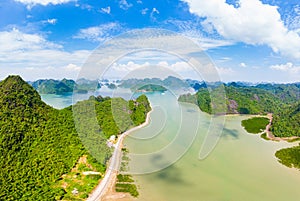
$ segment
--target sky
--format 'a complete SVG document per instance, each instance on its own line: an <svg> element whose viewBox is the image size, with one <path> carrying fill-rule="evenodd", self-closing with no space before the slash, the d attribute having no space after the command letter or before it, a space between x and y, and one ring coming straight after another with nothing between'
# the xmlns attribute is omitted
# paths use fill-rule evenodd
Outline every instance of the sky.
<svg viewBox="0 0 300 201"><path fill-rule="evenodd" d="M148 28L169 30L192 41L200 47L215 66L221 80L225 82L234 81L261 82L300 82L300 2L296 0L226 0L85 0L0 0L0 80L11 74L19 74L26 80L32 80L49 78L58 79L67 78L76 79L85 63L93 52L103 46L109 41L127 32ZM125 56L111 67L116 70L115 77L124 73L124 69L130 71L141 67L157 65L166 67L179 73L183 72L185 77L192 77L194 72L188 72L186 63L177 59L170 59L167 55L141 52L140 54Z"/></svg>

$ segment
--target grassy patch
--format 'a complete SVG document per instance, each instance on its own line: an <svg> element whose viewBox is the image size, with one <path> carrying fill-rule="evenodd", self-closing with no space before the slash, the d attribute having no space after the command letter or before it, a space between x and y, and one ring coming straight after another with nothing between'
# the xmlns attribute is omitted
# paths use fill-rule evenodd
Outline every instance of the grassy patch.
<svg viewBox="0 0 300 201"><path fill-rule="evenodd" d="M262 133L264 134L261 134L261 138L265 139L266 140L271 140L267 137L266 133Z"/></svg>
<svg viewBox="0 0 300 201"><path fill-rule="evenodd" d="M118 174L117 177L117 182L134 182L134 180L133 180L131 175L126 175Z"/></svg>
<svg viewBox="0 0 300 201"><path fill-rule="evenodd" d="M127 175L118 174L117 177L117 179L115 187L116 192L121 192L130 193L130 195L134 197L138 197L139 193L138 193L136 185L132 182L134 182L131 175ZM128 161L130 160L128 156L126 155L129 153L128 149L124 148L122 148L122 159L120 171L128 171Z"/></svg>
<svg viewBox="0 0 300 201"><path fill-rule="evenodd" d="M124 183L117 183L116 186L116 191L119 192L126 192L130 193L133 197L137 197L139 194L137 190L137 189L136 185L132 184Z"/></svg>
<svg viewBox="0 0 300 201"><path fill-rule="evenodd" d="M269 119L264 117L255 117L253 118L247 119L242 121L242 125L248 133L257 134L263 132L268 124L269 124Z"/></svg>
<svg viewBox="0 0 300 201"><path fill-rule="evenodd" d="M276 152L275 156L279 159L279 162L288 167L294 167L300 169L300 146L295 146L297 147L294 147L282 149Z"/></svg>

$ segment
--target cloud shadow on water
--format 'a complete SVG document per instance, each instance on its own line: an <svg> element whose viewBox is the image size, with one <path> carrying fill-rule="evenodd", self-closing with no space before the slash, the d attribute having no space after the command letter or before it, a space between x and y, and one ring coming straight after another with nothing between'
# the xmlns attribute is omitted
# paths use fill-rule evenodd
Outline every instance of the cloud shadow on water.
<svg viewBox="0 0 300 201"><path fill-rule="evenodd" d="M239 139L239 135L237 130L233 129L231 129L223 128L223 132L221 136L224 138L228 139L229 138L238 140L236 139Z"/></svg>
<svg viewBox="0 0 300 201"><path fill-rule="evenodd" d="M161 170L158 172L154 173L155 177L156 178L162 180L167 183L178 184L182 184L186 185L188 184L184 179L184 172L182 171L173 164L173 165ZM160 154L157 154L153 156L152 159L153 164L157 166L158 167L162 167L162 165L166 165L168 162L164 156Z"/></svg>

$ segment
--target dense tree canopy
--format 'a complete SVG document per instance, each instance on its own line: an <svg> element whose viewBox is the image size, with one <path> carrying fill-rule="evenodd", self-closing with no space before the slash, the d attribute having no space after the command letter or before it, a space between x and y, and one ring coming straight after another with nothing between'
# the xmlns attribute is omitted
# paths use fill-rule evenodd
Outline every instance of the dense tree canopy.
<svg viewBox="0 0 300 201"><path fill-rule="evenodd" d="M295 102L299 100L300 88L298 84L278 84L274 85L270 84L262 84L255 86L246 86L235 83L231 83L224 86L226 97L225 101L226 103L226 114L260 114L273 113L273 123L271 127L271 130L275 136L283 137L296 136L300 136L300 132L298 128L300 124L300 101L296 105ZM194 103L196 98L199 107L202 111L212 114L214 108L217 104L212 102L212 96L215 96L213 101L222 101L217 97L216 92L221 89L221 85L214 87L209 91L207 87L203 85L195 95L183 95L179 97L179 101Z"/></svg>
<svg viewBox="0 0 300 201"><path fill-rule="evenodd" d="M144 121L146 113L151 109L146 96L139 97L134 103L133 111L129 110L123 110L125 106L129 108L128 102L122 99L112 99L99 97L84 101L77 104L94 104L96 109L97 116L99 120L100 130L88 129L86 134L90 137L84 141L75 128L73 116L71 107L60 110L55 109L42 102L40 96L34 88L29 85L18 76L10 76L0 83L0 169L0 200L54 200L56 196L62 197L65 191L61 188L54 188L53 185L63 174L68 173L82 154L90 154L97 158L103 159L100 164L106 161L110 155L110 150L106 145L106 140L100 137L99 133L103 131L108 138L112 134L117 134L124 131L130 127ZM138 117L137 120L131 120L127 122L119 122L117 125L112 118L112 102L117 112L121 110L126 112L131 115L135 113ZM89 150L90 146L97 150Z"/></svg>

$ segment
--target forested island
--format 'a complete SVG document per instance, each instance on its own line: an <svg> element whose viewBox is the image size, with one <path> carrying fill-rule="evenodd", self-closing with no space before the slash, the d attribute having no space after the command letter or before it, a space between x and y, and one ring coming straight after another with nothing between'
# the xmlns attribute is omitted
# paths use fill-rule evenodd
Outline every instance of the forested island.
<svg viewBox="0 0 300 201"><path fill-rule="evenodd" d="M265 115L269 113L273 113L273 119L270 130L275 137L283 138L290 137L300 137L300 131L299 127L300 123L300 83L288 84L271 84L247 85L235 83L215 83L210 85L202 84L195 94L184 94L179 97L179 101L192 103L198 105L202 111L211 114L218 114L218 101L223 97L217 98L221 95L220 90L224 90L226 95L224 113L220 114L240 114ZM300 168L300 146L284 149L283 149L276 152L276 156L282 164L292 167ZM268 124L266 120L260 118L244 121L243 123L249 133L257 133ZM212 101L211 97L214 97L215 102ZM267 138L264 135L262 137Z"/></svg>
<svg viewBox="0 0 300 201"><path fill-rule="evenodd" d="M95 80L80 79L76 81L67 79L65 79L65 78L61 80L47 79L39 80L32 82L28 82L29 84L41 94L57 94L74 93L72 92L81 93L86 93L91 90L100 89L102 84Z"/></svg>
<svg viewBox="0 0 300 201"><path fill-rule="evenodd" d="M86 134L90 138L82 138L75 127L72 106L61 110L55 109L45 104L36 90L18 76L10 76L0 82L0 146L1 158L0 162L1 166L0 179L0 196L2 200L73 200L86 198L95 185L98 184L106 169L106 163L110 157L111 153L111 149L106 145L107 140L110 136L119 134L130 128L140 124L144 122L147 114L150 109L150 105L146 96L142 95L135 100L126 101L122 98L96 97L92 97L88 100L79 102L74 106L81 109L80 105L85 105L94 104L99 124L100 130L89 129L85 128ZM111 104L113 103L118 115L125 115L129 116L129 120L122 123L122 127L119 127L114 120ZM98 173L95 175L82 173L91 171Z"/></svg>
<svg viewBox="0 0 300 201"><path fill-rule="evenodd" d="M137 91L146 92L164 92L168 90L164 87L159 85L150 84L146 84L148 85L145 85L141 87L138 88Z"/></svg>

